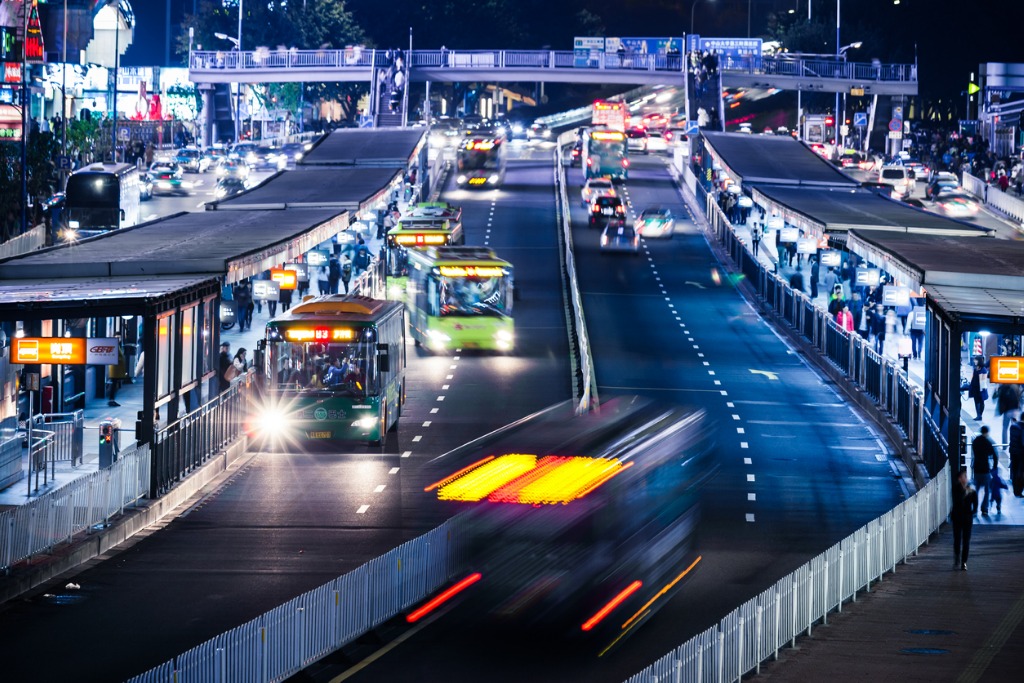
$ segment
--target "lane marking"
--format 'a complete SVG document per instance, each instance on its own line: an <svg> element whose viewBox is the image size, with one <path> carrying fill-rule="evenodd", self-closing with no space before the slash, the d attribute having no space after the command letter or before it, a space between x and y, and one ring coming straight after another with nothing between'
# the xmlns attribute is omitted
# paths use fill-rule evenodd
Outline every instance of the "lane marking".
<svg viewBox="0 0 1024 683"><path fill-rule="evenodd" d="M412 455L412 451L406 450L408 451L404 451L401 455L402 458L407 458L411 456Z"/></svg>
<svg viewBox="0 0 1024 683"><path fill-rule="evenodd" d="M756 494L754 493L748 493L747 496L747 500L750 501L756 501Z"/></svg>
<svg viewBox="0 0 1024 683"><path fill-rule="evenodd" d="M443 401L445 400L445 396L441 395L443 396L438 396L436 400L439 401Z"/></svg>
<svg viewBox="0 0 1024 683"><path fill-rule="evenodd" d="M431 423L431 421L426 421L421 425L424 427L430 427Z"/></svg>
<svg viewBox="0 0 1024 683"><path fill-rule="evenodd" d="M432 408L430 411L431 414L436 414L439 410L439 408Z"/></svg>
<svg viewBox="0 0 1024 683"><path fill-rule="evenodd" d="M382 484L377 486L376 486L374 490L374 493L380 493L384 491L386 487L386 485Z"/></svg>
<svg viewBox="0 0 1024 683"><path fill-rule="evenodd" d="M746 521L751 523L755 522L755 517L753 513L746 513L745 517Z"/></svg>
<svg viewBox="0 0 1024 683"><path fill-rule="evenodd" d="M741 442L740 447L743 449L748 449L749 447L749 443L747 442Z"/></svg>
<svg viewBox="0 0 1024 683"><path fill-rule="evenodd" d="M746 457L743 460L745 465L752 465L752 458Z"/></svg>
<svg viewBox="0 0 1024 683"><path fill-rule="evenodd" d="M737 429L737 433L740 434L745 434L745 429L742 427L738 427Z"/></svg>
<svg viewBox="0 0 1024 683"><path fill-rule="evenodd" d="M400 469L399 467L394 467L389 470L389 475L393 475L398 473Z"/></svg>
<svg viewBox="0 0 1024 683"><path fill-rule="evenodd" d="M446 380L450 380L453 379L453 375L449 374L450 375L446 375Z"/></svg>
<svg viewBox="0 0 1024 683"><path fill-rule="evenodd" d="M752 483L756 481L756 475L754 474L747 474L746 477L747 482L748 482Z"/></svg>
<svg viewBox="0 0 1024 683"><path fill-rule="evenodd" d="M421 435L417 435L413 437L412 441L414 442L418 442L422 440L422 436Z"/></svg>
<svg viewBox="0 0 1024 683"><path fill-rule="evenodd" d="M727 407L731 408L735 408L735 406L734 402L730 401L726 403Z"/></svg>
<svg viewBox="0 0 1024 683"><path fill-rule="evenodd" d="M447 390L451 387L450 386L449 384L445 384L443 385L442 386L442 390Z"/></svg>
<svg viewBox="0 0 1024 683"><path fill-rule="evenodd" d="M732 414L732 419L736 420L740 420L741 419L739 415L737 414Z"/></svg>
<svg viewBox="0 0 1024 683"><path fill-rule="evenodd" d="M365 514L369 508L370 506L365 504L360 506L357 510L357 514Z"/></svg>

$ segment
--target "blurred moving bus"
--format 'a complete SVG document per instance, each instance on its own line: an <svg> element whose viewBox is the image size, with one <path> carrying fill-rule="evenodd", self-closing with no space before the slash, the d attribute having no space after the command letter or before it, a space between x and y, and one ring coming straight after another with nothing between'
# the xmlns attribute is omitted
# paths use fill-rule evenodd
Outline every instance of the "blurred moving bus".
<svg viewBox="0 0 1024 683"><path fill-rule="evenodd" d="M404 301L408 277L408 249L425 248L429 246L444 246L465 244L465 238L462 227L462 209L445 202L428 202L419 204L400 218L397 224L386 236L386 246L387 299Z"/></svg>
<svg viewBox="0 0 1024 683"><path fill-rule="evenodd" d="M512 265L496 256L491 249L482 247L451 246L408 250L409 276L406 303L409 311L411 335L415 343L436 351L455 348L510 351L514 348L513 299L514 289Z"/></svg>
<svg viewBox="0 0 1024 683"><path fill-rule="evenodd" d="M68 177L65 189L64 225L58 229L58 241L72 242L113 230L137 225L141 219L141 179L137 167L132 164L106 163L94 163L77 170Z"/></svg>
<svg viewBox="0 0 1024 683"><path fill-rule="evenodd" d="M560 403L436 460L433 466L441 478L425 490L466 510L466 571L481 575L475 590L492 618L500 622L526 622L531 630L597 636L593 642L602 653L633 632L662 606L700 562L696 543L701 491L716 471L711 434L704 411L663 404L644 397L620 396L603 403L599 412L575 415L575 401Z"/></svg>
<svg viewBox="0 0 1024 683"><path fill-rule="evenodd" d="M581 164L586 178L599 177L606 177L616 180L626 180L628 176L629 160L626 135L622 132L604 129L589 129L584 132L581 156L582 160Z"/></svg>
<svg viewBox="0 0 1024 683"><path fill-rule="evenodd" d="M329 295L305 301L267 323L265 337L259 344L263 356L262 405L254 413L251 431L269 447L308 440L362 440L374 445L382 444L388 431L396 426L405 398L405 318L403 304L357 296Z"/></svg>

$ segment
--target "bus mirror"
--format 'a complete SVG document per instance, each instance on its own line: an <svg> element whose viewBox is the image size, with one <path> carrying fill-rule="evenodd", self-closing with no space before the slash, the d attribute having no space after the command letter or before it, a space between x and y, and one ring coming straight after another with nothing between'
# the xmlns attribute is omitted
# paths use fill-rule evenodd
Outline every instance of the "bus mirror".
<svg viewBox="0 0 1024 683"><path fill-rule="evenodd" d="M390 355L386 352L381 352L378 356L378 365L380 372L390 372Z"/></svg>

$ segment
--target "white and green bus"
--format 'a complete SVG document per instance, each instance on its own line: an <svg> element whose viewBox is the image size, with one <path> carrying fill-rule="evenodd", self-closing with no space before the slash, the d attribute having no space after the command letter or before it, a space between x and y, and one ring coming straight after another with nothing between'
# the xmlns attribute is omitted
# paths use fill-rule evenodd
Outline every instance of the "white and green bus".
<svg viewBox="0 0 1024 683"><path fill-rule="evenodd" d="M415 343L434 351L459 348L508 352L514 349L513 297L514 288L512 264L497 257L491 249L482 247L450 246L408 251L409 275L406 303L409 313L411 335Z"/></svg>
<svg viewBox="0 0 1024 683"><path fill-rule="evenodd" d="M261 405L253 414L250 432L268 448L308 441L365 441L376 446L384 442L386 432L396 426L405 398L405 309L401 303L347 295L328 295L307 300L268 322L261 348L263 359Z"/></svg>
<svg viewBox="0 0 1024 683"><path fill-rule="evenodd" d="M408 250L428 247L464 244L465 240L461 219L462 209L444 202L420 203L400 218L396 226L389 231L386 237L386 246L387 299L404 301L408 277Z"/></svg>

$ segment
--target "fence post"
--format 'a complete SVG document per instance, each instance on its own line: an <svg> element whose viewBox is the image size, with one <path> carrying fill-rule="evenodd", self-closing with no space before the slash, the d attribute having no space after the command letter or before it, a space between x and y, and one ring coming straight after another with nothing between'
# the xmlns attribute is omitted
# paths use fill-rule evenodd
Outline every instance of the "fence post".
<svg viewBox="0 0 1024 683"><path fill-rule="evenodd" d="M214 651L214 683L226 683L227 679L226 672L226 663L225 648L216 648Z"/></svg>
<svg viewBox="0 0 1024 683"><path fill-rule="evenodd" d="M865 541L866 551L866 567L867 571L866 582L866 592L871 593L871 582L872 578L871 563L871 534L870 527L865 528L866 537Z"/></svg>
<svg viewBox="0 0 1024 683"><path fill-rule="evenodd" d="M722 683L724 672L724 632L718 629L717 636L717 650L718 654L717 659L717 683Z"/></svg>
<svg viewBox="0 0 1024 683"><path fill-rule="evenodd" d="M839 546L839 574L838 578L839 590L839 596L837 608L837 611L841 613L844 599L844 564L845 554L842 545Z"/></svg>
<svg viewBox="0 0 1024 683"><path fill-rule="evenodd" d="M744 617L739 616L738 621L738 637L737 660L737 682L742 679L743 668L744 630L745 621Z"/></svg>
<svg viewBox="0 0 1024 683"><path fill-rule="evenodd" d="M798 597L798 593L795 578L794 580L792 590L792 599L791 622L792 626L791 633L791 647L796 648L796 638L798 630L797 625Z"/></svg>
<svg viewBox="0 0 1024 683"><path fill-rule="evenodd" d="M809 638L812 634L812 628L813 622L812 618L813 610L813 587L814 589L813 572L809 567L808 576L808 607L807 618L808 622L807 629L807 634Z"/></svg>
<svg viewBox="0 0 1024 683"><path fill-rule="evenodd" d="M830 609L828 596L829 586L829 563L826 557L824 560L824 585L823 592L824 596L823 613L823 624L827 626L827 617L829 609Z"/></svg>
<svg viewBox="0 0 1024 683"><path fill-rule="evenodd" d="M773 633L775 634L774 641L775 644L773 660L778 661L779 643L779 628L781 617L781 593L777 592L775 594L775 611L774 628Z"/></svg>
<svg viewBox="0 0 1024 683"><path fill-rule="evenodd" d="M760 664L762 660L761 651L762 636L763 616L763 607L758 604L756 611L755 636L755 640L756 673L760 674ZM742 676L742 669L741 671L741 678Z"/></svg>

